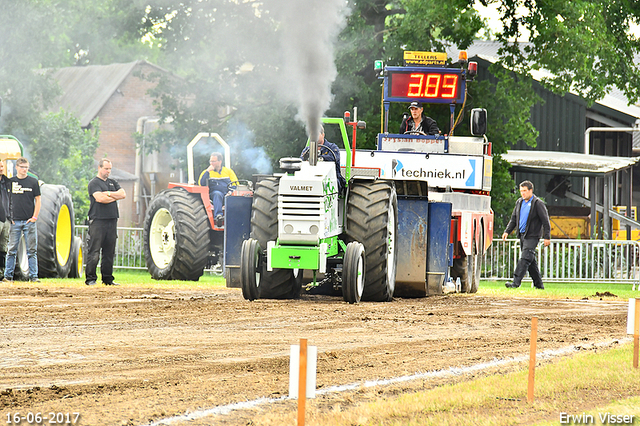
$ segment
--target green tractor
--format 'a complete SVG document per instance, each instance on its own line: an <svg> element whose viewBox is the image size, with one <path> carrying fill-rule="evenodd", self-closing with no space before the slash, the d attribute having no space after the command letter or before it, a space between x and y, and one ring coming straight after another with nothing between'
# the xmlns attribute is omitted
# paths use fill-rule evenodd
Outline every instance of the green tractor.
<svg viewBox="0 0 640 426"><path fill-rule="evenodd" d="M294 298L300 295L304 270L313 271L313 281L309 287L317 286L317 273L324 274L325 280L330 280L334 290L340 291L345 301L355 304L361 300L376 301L391 301L394 293L397 260L395 247L398 224L398 206L394 181L351 176L351 153L345 125L353 126L354 147L356 128L364 128L364 122L349 122L347 114L344 118L322 118L324 124L338 124L346 151L345 175L347 183L343 194L339 193L335 163L317 160L317 143L310 140L310 160L305 162L298 158L282 158L279 163L284 173L264 178L256 183L252 205L250 238L244 241L241 249L240 272L243 296L249 300L262 298L279 299Z"/></svg>

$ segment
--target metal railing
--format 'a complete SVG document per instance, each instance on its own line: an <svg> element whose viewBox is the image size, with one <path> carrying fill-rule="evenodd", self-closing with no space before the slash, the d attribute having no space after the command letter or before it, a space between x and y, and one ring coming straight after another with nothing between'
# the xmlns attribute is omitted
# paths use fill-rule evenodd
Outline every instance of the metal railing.
<svg viewBox="0 0 640 426"><path fill-rule="evenodd" d="M118 237L116 245L116 253L114 259L114 267L122 269L135 269L146 270L143 247L143 228L117 227ZM81 237L85 246L85 262L86 260L86 237L88 225L75 225L75 234Z"/></svg>
<svg viewBox="0 0 640 426"><path fill-rule="evenodd" d="M621 240L590 240L552 239L549 247L544 247L541 241L537 248L537 259L543 279L556 282L614 282L623 283L640 281L640 242ZM482 278L487 279L511 279L521 253L519 241L514 239L504 241L497 239L487 251L482 270Z"/></svg>
<svg viewBox="0 0 640 426"><path fill-rule="evenodd" d="M544 247L542 241L538 246L538 263L544 280L558 282L606 282L633 283L640 282L640 242L621 240L590 240L552 239L549 247ZM519 241L515 239L502 240L494 239L492 245L487 251L482 269L481 277L488 280L511 279L521 253ZM146 270L143 248L143 229L119 227L114 264L115 268ZM85 243L88 226L84 225L76 225L76 235L81 236Z"/></svg>

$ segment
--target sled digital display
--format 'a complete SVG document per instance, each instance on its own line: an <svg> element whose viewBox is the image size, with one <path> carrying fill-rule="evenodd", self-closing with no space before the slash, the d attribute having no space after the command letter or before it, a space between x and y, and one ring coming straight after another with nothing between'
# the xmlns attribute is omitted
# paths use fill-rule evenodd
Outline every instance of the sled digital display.
<svg viewBox="0 0 640 426"><path fill-rule="evenodd" d="M463 91L461 83L464 78L458 69L435 69L408 71L388 71L388 90L389 97L395 100L405 101L409 102L417 100L429 103L441 103L460 103Z"/></svg>

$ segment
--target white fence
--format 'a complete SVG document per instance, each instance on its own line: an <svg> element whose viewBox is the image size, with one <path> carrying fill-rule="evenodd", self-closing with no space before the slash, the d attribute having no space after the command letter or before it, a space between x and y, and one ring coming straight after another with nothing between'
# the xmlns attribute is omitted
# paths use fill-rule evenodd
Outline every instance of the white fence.
<svg viewBox="0 0 640 426"><path fill-rule="evenodd" d="M143 228L134 228L118 227L118 237L116 245L116 253L114 259L114 267L122 269L137 269L146 270L143 249ZM84 225L75 225L75 231L76 235L81 236L84 244L86 242L86 237L88 226ZM87 250L85 245L85 263L86 259Z"/></svg>
<svg viewBox="0 0 640 426"><path fill-rule="evenodd" d="M538 262L543 280L557 282L616 282L623 283L640 281L640 242L620 240L590 240L552 239L549 247L544 247L541 241L538 247ZM520 245L518 240L510 239L505 241L499 240L494 240L485 257L482 273L483 279L511 279L520 256Z"/></svg>
<svg viewBox="0 0 640 426"><path fill-rule="evenodd" d="M550 247L544 247L542 241L538 246L538 261L543 280L557 282L599 282L640 283L640 242L619 240L586 240L552 239ZM505 241L497 239L487 251L482 270L482 278L490 280L511 279L520 256L520 245L518 240L512 239ZM143 228L118 228L118 237L114 262L114 267L124 269L135 269L146 270L143 249ZM76 225L76 233L86 241L87 225Z"/></svg>

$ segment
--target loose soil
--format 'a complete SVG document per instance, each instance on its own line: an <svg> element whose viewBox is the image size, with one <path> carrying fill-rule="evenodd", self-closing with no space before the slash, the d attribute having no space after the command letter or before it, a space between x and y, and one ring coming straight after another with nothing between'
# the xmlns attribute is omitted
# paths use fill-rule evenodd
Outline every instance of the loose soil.
<svg viewBox="0 0 640 426"><path fill-rule="evenodd" d="M274 301L270 300L244 301L240 289L160 289L123 287L77 288L18 283L0 286L0 420L5 425L9 413L80 413L79 425L141 425L171 416L264 397L277 398L288 394L289 347L303 338L318 348L317 388L413 374L417 372L467 366L502 358L528 355L531 317L539 317L538 351L584 345L625 337L627 303L618 301L503 298L459 294L419 299L396 299L390 303L345 304L340 298L318 295L305 295L299 300ZM181 424L253 425L251 411L242 410ZM345 399L347 404L358 396L333 396Z"/></svg>

